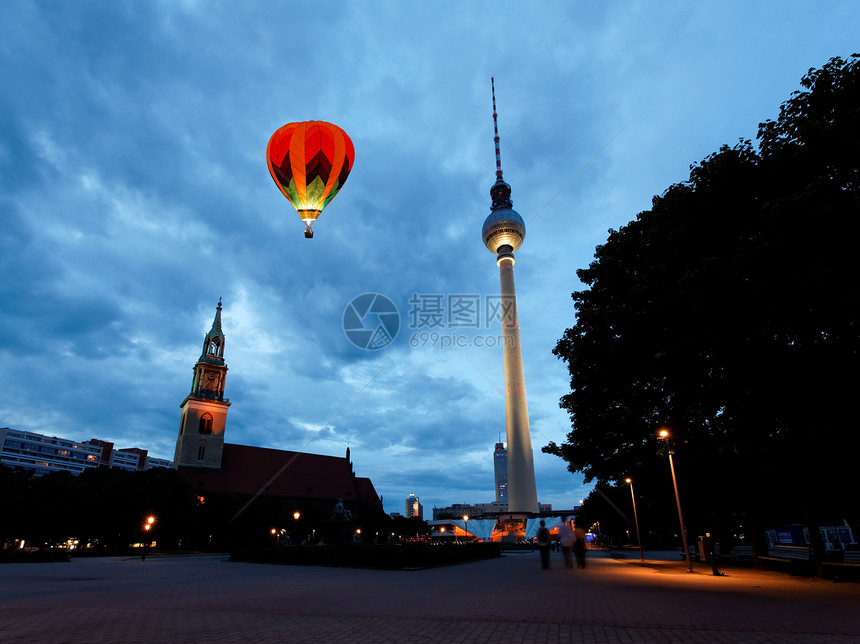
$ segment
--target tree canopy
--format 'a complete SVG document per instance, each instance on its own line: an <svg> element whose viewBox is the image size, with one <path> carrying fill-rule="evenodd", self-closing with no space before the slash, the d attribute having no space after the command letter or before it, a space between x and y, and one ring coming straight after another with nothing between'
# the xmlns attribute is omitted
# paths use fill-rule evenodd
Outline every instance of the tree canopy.
<svg viewBox="0 0 860 644"><path fill-rule="evenodd" d="M553 354L569 364L571 390L559 403L569 412L573 427L562 445L551 443L542 449L568 460L570 472L582 472L586 482L617 483L632 473L647 480L666 476L655 434L661 426L670 429L686 490L714 510L738 512L756 504L808 507L814 498L818 510L838 517L857 509L855 485L848 485L855 466L858 426L853 397L860 386L858 252L860 211L860 67L856 54L847 61L835 57L820 69L809 70L776 119L759 124L757 149L748 139L723 148L692 166L688 181L671 186L643 212L597 247L593 263L576 273L586 288L573 293L577 320L558 342Z"/></svg>

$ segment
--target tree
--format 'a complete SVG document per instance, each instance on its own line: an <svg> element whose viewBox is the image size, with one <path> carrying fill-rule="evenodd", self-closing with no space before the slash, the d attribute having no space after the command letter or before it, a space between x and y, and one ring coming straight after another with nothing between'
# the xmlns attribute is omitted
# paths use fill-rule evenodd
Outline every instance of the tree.
<svg viewBox="0 0 860 644"><path fill-rule="evenodd" d="M810 526L819 519L858 518L850 477L858 443L853 397L860 384L860 290L856 244L860 234L860 69L856 55L847 62L838 58L804 76L799 90L782 106L778 119L760 124L757 151L749 140L726 146L691 168L689 181L671 186L631 223L611 232L588 268L576 271L586 289L572 293L578 318L558 342L553 354L569 364L571 390L559 403L570 413L573 428L562 445L551 443L542 449L568 460L570 472L582 472L586 482L617 483L629 474L646 481L665 475L654 432L663 425L671 430L684 492L696 500L687 522L726 523L728 515L749 512L769 520L786 519L805 509Z"/></svg>

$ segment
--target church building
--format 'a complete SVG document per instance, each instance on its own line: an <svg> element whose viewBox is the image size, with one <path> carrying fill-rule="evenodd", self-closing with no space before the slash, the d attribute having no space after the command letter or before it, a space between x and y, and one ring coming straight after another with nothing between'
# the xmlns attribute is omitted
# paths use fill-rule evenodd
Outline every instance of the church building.
<svg viewBox="0 0 860 644"><path fill-rule="evenodd" d="M225 443L228 410L232 402L224 397L227 368L224 358L225 338L221 324L222 305L219 299L213 325L204 339L202 352L194 367L191 391L181 404L181 419L175 454L174 465L188 480L200 499L212 494L225 494L251 505L256 499L278 502L280 507L322 519L329 519L329 514L340 502L354 522L375 522L383 512L382 502L369 478L356 477L347 447L345 458Z"/></svg>

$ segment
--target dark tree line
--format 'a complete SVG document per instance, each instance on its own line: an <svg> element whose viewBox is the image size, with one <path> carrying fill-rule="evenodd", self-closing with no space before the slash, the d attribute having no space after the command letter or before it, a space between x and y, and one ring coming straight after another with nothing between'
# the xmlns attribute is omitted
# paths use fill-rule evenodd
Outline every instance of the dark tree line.
<svg viewBox="0 0 860 644"><path fill-rule="evenodd" d="M778 119L760 124L756 146L745 140L719 150L691 168L689 181L671 186L631 223L611 232L588 268L576 271L586 288L573 294L577 321L560 339L553 353L569 364L571 390L559 403L569 412L573 427L562 445L551 443L542 449L563 458L588 481L615 485L632 475L639 495L660 497L673 504L668 466L655 433L663 427L670 429L687 521L693 532L724 529L742 520L756 532L767 522L859 521L860 500L854 475L860 443L855 399L860 388L860 252L860 65L855 54L847 61L837 58L803 76L801 88L782 105Z"/></svg>
<svg viewBox="0 0 860 644"><path fill-rule="evenodd" d="M148 516L155 515L158 519L152 531L153 538L174 548L183 540L190 539L199 516L196 497L186 479L174 470L158 468L142 472L102 469L88 470L77 476L64 472L51 473L37 478L25 471L0 466L0 501L4 512L0 524L0 539L8 544L11 539L24 539L26 544L36 547L59 544L70 538L92 543L101 551L122 550L144 538L143 525Z"/></svg>
<svg viewBox="0 0 860 644"><path fill-rule="evenodd" d="M286 542L285 535L296 545L321 539L335 544L331 514L335 499L289 499L261 496L248 503L250 498L226 492L197 494L184 475L173 469L159 468L138 472L98 468L85 471L76 476L66 472L55 472L36 477L27 471L0 466L0 548L11 548L23 538L26 546L38 548L56 547L70 539L78 539L81 550L87 543L93 553L127 552L129 545L152 539L161 550L228 551L238 546L267 546ZM379 507L366 508L348 529L361 528L364 541L386 540L391 531L400 536L426 530L426 523L407 520L395 524ZM149 516L157 518L150 532L144 532L143 526Z"/></svg>

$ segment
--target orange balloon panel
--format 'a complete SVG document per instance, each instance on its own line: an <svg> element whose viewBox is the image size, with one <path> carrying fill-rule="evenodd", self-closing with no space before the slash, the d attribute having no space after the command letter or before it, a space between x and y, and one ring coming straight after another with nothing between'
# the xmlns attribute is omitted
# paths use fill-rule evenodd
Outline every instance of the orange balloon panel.
<svg viewBox="0 0 860 644"><path fill-rule="evenodd" d="M331 123L319 121L308 121L287 124L277 130L270 138L267 149L267 161L271 176L281 191L290 201L304 221L310 226L339 191L348 177L354 163L354 146L348 135L339 127Z"/></svg>

